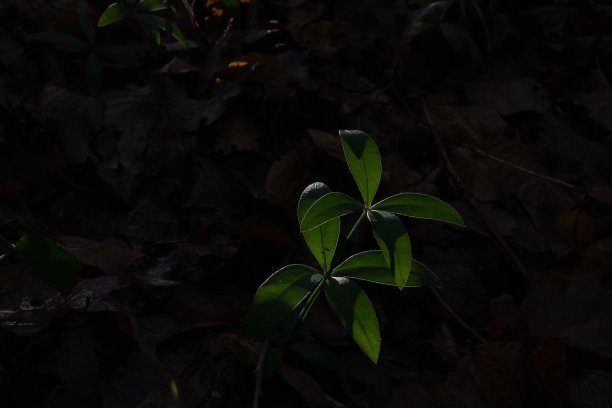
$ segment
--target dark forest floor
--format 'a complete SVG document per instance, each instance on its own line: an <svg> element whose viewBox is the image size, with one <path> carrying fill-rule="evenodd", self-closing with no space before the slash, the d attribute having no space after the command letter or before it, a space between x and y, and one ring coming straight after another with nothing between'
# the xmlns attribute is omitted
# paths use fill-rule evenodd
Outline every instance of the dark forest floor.
<svg viewBox="0 0 612 408"><path fill-rule="evenodd" d="M323 181L333 189L360 196L345 165L337 130L362 128L376 140L384 160L380 197L403 191L429 193L453 205L466 219L467 230L432 221L407 221L415 256L438 275L445 285L439 290L365 286L380 320L382 348L377 366L365 357L323 303L315 305L300 336L335 352L345 367L337 374L290 355L280 373L264 383L261 407L576 407L609 407L612 394L612 8L607 1L511 1L325 0L170 1L176 10L155 13L175 22L185 35L187 49L165 34L155 56L132 18L95 31L104 44L120 44L146 57L141 61L102 57L102 79L99 88L86 80L86 54L68 46L32 40L34 32L61 31L85 39L76 11L83 8L94 25L110 0L3 0L0 4L0 235L13 243L27 233L51 238L83 264L77 284L66 299L10 255L0 259L0 407L250 407L261 341L248 342L244 320L257 287L274 271L289 263L314 264L299 233L295 210L300 191L311 182Z"/></svg>

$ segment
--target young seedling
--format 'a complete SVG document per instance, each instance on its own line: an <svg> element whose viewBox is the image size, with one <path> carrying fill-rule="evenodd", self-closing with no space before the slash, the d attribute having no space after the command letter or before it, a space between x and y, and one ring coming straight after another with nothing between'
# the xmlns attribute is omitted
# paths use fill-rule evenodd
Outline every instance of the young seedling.
<svg viewBox="0 0 612 408"><path fill-rule="evenodd" d="M374 203L374 199L382 174L381 156L373 139L364 132L356 130L341 130L340 137L347 164L362 196L362 202L339 192L333 192L324 184L319 182L308 185L299 198L297 213L300 229L309 248L322 269L320 270L301 264L288 265L273 273L257 290L248 319L249 338L266 337L279 344L268 351L267 373L280 366L285 350L289 349L319 365L325 359L312 346L294 342L295 331L323 290L332 310L360 348L375 364L378 359L381 342L377 318L373 307L367 295L353 280L362 280L401 288L426 286L439 287L441 283L437 276L424 265L412 259L410 239L402 221L397 215L438 220L464 226L463 220L457 211L442 201L429 195L413 193L401 193ZM339 264L333 262L340 233L340 218L352 212L362 212L351 229L345 242L350 240L361 223L367 218L380 249L361 252L351 256Z"/></svg>
<svg viewBox="0 0 612 408"><path fill-rule="evenodd" d="M140 59L139 55L133 51L119 44L108 44L96 37L96 32L87 14L84 10L79 10L78 13L79 24L83 32L83 39L59 30L55 30L36 33L29 36L30 40L46 42L64 46L73 52L85 58L85 71L87 88L90 95L96 96L99 92L103 74L103 66L101 57L116 57L136 61Z"/></svg>
<svg viewBox="0 0 612 408"><path fill-rule="evenodd" d="M108 6L98 20L98 27L103 27L131 17L135 17L149 41L151 53L155 55L160 44L161 40L160 31L164 31L169 32L186 50L186 43L182 33L177 26L165 19L154 14L156 11L168 9L175 10L164 0L127 0L121 0Z"/></svg>

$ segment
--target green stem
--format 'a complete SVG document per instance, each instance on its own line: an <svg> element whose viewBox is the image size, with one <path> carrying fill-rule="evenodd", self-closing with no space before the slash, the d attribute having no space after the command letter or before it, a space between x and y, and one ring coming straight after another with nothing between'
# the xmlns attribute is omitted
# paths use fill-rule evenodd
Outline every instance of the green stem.
<svg viewBox="0 0 612 408"><path fill-rule="evenodd" d="M336 251L336 256L332 260L332 264L329 269L330 274L337 265L337 263L333 261L340 258L344 251L346 246L356 232L358 228L363 221L366 215L366 210L364 210L361 215L355 223L347 236L346 240L344 241Z"/></svg>
<svg viewBox="0 0 612 408"><path fill-rule="evenodd" d="M317 299L323 288L328 277L324 277L319 283L314 290L310 295L303 307L294 324L288 337L286 338L289 343L293 338L297 329L304 320L311 307Z"/></svg>
<svg viewBox="0 0 612 408"><path fill-rule="evenodd" d="M294 336L297 329L304 320L307 314L314 303L322 291L326 281L330 277L326 275L319 283L309 296L294 324L287 339L290 343ZM338 252L339 254L346 244L352 237L365 217L366 212L365 209L348 234L346 239L341 246ZM334 269L331 267L330 271Z"/></svg>
<svg viewBox="0 0 612 408"><path fill-rule="evenodd" d="M351 241L350 240L365 217L366 215L366 211L364 210L359 218L356 222L351 230L348 235L345 242Z"/></svg>

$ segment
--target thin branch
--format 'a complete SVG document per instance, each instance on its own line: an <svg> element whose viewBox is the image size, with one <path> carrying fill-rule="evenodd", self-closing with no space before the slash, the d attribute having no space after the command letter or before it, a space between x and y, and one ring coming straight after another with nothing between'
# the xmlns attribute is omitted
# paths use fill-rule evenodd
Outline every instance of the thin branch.
<svg viewBox="0 0 612 408"><path fill-rule="evenodd" d="M265 338L263 346L255 371L256 376L254 397L253 404L253 408L259 408L259 401L262 394L263 372L266 358L269 347L269 338Z"/></svg>
<svg viewBox="0 0 612 408"><path fill-rule="evenodd" d="M483 344L488 344L488 342L477 332L468 325L448 304L439 293L435 288L430 288L432 292L437 299L449 312L456 321L463 327L473 335Z"/></svg>
<svg viewBox="0 0 612 408"><path fill-rule="evenodd" d="M477 214L478 214L493 237L504 251L509 259L525 278L529 277L527 270L520 259L509 246L486 215L481 209L479 205L467 192L464 184L462 180L455 170L454 166L450 160L438 133L432 123L431 117L426 103L423 99L421 102L427 125L429 130L433 137L438 148L439 152L443 159L446 167L458 188L462 190L466 199Z"/></svg>

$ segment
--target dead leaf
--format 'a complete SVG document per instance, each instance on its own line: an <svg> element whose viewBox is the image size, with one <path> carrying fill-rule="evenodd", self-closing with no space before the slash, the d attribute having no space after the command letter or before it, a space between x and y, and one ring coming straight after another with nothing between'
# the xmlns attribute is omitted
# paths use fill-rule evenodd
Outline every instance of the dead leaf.
<svg viewBox="0 0 612 408"><path fill-rule="evenodd" d="M529 324L529 332L531 336L554 337L561 339L564 343L574 347L594 352L605 358L612 358L612 314L608 311L612 310L612 290L603 287L596 276L590 274L571 277L566 291L548 277L533 284L521 308L521 317Z"/></svg>
<svg viewBox="0 0 612 408"><path fill-rule="evenodd" d="M590 216L589 212L583 209L575 209L561 213L557 218L555 224L557 232L562 238L571 243L578 245L584 245L593 241L596 228L595 220Z"/></svg>
<svg viewBox="0 0 612 408"><path fill-rule="evenodd" d="M127 247L106 243L84 238L67 236L60 236L55 239L58 244L68 251L76 256L82 264L100 269L104 274L113 276L124 277L126 269L135 261L143 256L143 254Z"/></svg>
<svg viewBox="0 0 612 408"><path fill-rule="evenodd" d="M574 407L579 408L604 408L609 407L612 396L612 373L605 371L587 371L570 381L569 395Z"/></svg>
<svg viewBox="0 0 612 408"><path fill-rule="evenodd" d="M309 129L308 132L311 138L315 145L323 151L341 162L345 161L344 153L341 145L339 135L315 129Z"/></svg>
<svg viewBox="0 0 612 408"><path fill-rule="evenodd" d="M499 184L494 172L495 165L464 148L455 148L451 154L451 159L454 167L457 173L464 184L466 191L480 201L485 202L495 201L502 197Z"/></svg>
<svg viewBox="0 0 612 408"><path fill-rule="evenodd" d="M251 121L247 116L238 116L232 115L218 124L220 135L215 146L216 150L221 152L226 155L231 153L234 147L238 151L253 151L258 152L260 148L259 140L261 136L257 129L256 124Z"/></svg>
<svg viewBox="0 0 612 408"><path fill-rule="evenodd" d="M550 101L547 92L532 78L524 78L506 81L494 80L476 82L466 85L466 95L470 102L478 106L496 109L500 114L505 116L520 112L533 111L544 113L550 106Z"/></svg>
<svg viewBox="0 0 612 408"><path fill-rule="evenodd" d="M274 162L268 171L266 177L264 190L266 199L271 202L284 209L287 213L294 214L296 210L298 197L305 184L305 177L302 158L302 152L296 150L287 153Z"/></svg>

